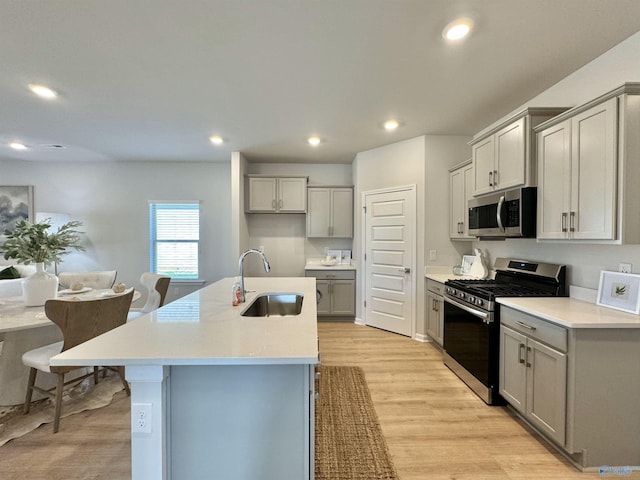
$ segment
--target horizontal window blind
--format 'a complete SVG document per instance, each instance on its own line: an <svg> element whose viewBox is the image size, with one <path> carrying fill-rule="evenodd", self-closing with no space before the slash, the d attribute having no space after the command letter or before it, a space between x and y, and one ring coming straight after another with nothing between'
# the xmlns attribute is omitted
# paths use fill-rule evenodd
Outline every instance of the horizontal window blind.
<svg viewBox="0 0 640 480"><path fill-rule="evenodd" d="M167 275L174 279L197 279L199 275L199 240L200 224L199 220L200 212L198 203L150 203L150 270L155 273Z"/></svg>

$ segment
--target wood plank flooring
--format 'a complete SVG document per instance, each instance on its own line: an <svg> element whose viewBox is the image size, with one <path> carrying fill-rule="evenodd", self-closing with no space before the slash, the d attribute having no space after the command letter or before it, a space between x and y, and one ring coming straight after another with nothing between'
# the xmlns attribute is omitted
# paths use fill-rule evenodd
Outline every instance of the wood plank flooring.
<svg viewBox="0 0 640 480"><path fill-rule="evenodd" d="M580 473L503 407L488 407L443 365L440 352L433 346L380 330L347 323L320 322L319 329L322 363L326 365L355 365L363 368L381 425L400 479L404 480L475 479L584 479L601 478L599 474ZM108 407L63 418L59 433L53 436L50 423L0 448L0 480L130 479L130 421L129 398L121 391Z"/></svg>

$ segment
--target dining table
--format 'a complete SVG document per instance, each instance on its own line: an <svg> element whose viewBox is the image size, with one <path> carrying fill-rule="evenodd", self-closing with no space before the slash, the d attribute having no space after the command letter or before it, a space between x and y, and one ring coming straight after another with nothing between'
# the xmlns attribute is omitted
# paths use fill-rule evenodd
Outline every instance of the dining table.
<svg viewBox="0 0 640 480"><path fill-rule="evenodd" d="M24 402L28 380L29 368L22 364L22 355L27 351L63 340L62 333L58 327L46 316L44 306L26 307L22 296L0 298L0 407L20 404ZM68 301L83 301L103 298L128 293L130 289L120 293L116 293L111 289L99 289L85 288L79 291L63 290L58 292L57 299ZM44 388L55 387L55 376L50 374L48 379L43 374L39 382ZM133 297L134 301L141 297L140 292L136 290Z"/></svg>

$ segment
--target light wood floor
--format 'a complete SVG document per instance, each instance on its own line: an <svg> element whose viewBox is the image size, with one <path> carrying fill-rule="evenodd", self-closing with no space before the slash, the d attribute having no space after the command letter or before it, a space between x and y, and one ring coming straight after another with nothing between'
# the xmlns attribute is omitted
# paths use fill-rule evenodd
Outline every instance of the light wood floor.
<svg viewBox="0 0 640 480"><path fill-rule="evenodd" d="M440 352L431 345L379 330L347 323L320 322L319 329L322 363L326 365L353 365L363 367L381 425L397 470L400 480L479 479L582 479L601 478L599 474L583 474L573 468L503 407L488 407L442 364ZM110 406L62 419L59 433L52 435L50 423L0 448L0 480L130 479L130 418L128 397L120 391Z"/></svg>

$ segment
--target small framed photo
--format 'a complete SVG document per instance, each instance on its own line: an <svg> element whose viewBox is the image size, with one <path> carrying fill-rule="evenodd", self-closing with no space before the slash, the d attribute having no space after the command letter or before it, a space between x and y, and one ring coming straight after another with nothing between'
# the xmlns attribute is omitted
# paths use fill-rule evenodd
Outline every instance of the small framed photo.
<svg viewBox="0 0 640 480"><path fill-rule="evenodd" d="M632 313L640 314L640 275L623 273L608 271L601 271L597 299L597 305Z"/></svg>

